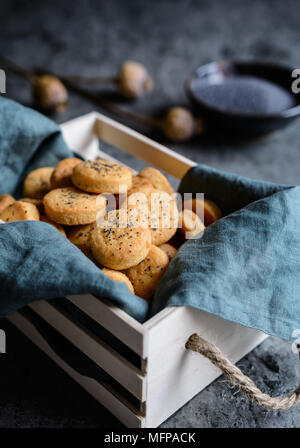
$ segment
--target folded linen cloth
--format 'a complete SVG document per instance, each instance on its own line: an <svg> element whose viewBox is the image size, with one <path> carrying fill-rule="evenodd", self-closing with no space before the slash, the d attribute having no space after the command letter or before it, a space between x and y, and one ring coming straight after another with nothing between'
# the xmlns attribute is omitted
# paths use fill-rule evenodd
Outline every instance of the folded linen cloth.
<svg viewBox="0 0 300 448"><path fill-rule="evenodd" d="M296 187L256 181L203 166L196 166L185 175L179 187L179 192L203 192L207 198L215 201L226 216L207 228L200 239L190 240L183 245L169 267L157 290L151 311L152 315L167 305L189 305L241 324L287 340L293 340L293 332L300 328L300 188Z"/></svg>

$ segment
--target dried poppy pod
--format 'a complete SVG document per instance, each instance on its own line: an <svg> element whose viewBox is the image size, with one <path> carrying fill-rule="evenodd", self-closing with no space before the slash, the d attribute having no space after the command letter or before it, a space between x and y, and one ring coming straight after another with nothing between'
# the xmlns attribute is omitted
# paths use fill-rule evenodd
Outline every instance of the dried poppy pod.
<svg viewBox="0 0 300 448"><path fill-rule="evenodd" d="M100 76L92 77L70 76L60 77L67 87L99 105L110 112L112 112L118 116L134 121L148 127L161 131L169 140L176 141L186 141L198 134L202 134L204 129L202 118L194 118L192 114L188 109L181 107L173 107L168 110L164 118L160 119L142 115L122 108L103 96L81 86L77 83L95 84L102 83L114 83L118 85L121 92L124 97L132 99L140 97L152 89L152 80L144 66L134 61L127 61L121 67L119 75L115 77L102 77Z"/></svg>
<svg viewBox="0 0 300 448"><path fill-rule="evenodd" d="M54 76L46 74L39 76L35 76L33 80L33 97L35 105L40 109L47 112L62 112L66 109L68 101L68 93L64 85L61 80Z"/></svg>
<svg viewBox="0 0 300 448"><path fill-rule="evenodd" d="M196 123L194 118L192 114L188 109L181 107L174 107L169 109L164 119L163 124L163 130L166 137L171 140L176 141L184 141L190 139L194 135L196 128Z"/></svg>
<svg viewBox="0 0 300 448"><path fill-rule="evenodd" d="M152 90L152 80L146 69L142 64L132 61L127 61L122 64L119 75L112 77L107 77L99 76L93 77L71 76L60 76L50 75L43 70L44 75L38 76L33 72L23 68L5 59L5 66L12 71L30 80L34 86L34 94L37 104L41 109L62 111L66 107L68 96L64 84L72 90L105 109L115 114L120 117L126 118L148 127L162 131L167 138L174 141L184 141L189 139L196 134L202 134L204 129L202 118L195 119L189 110L181 107L174 107L169 109L164 119L160 120L150 117L141 115L122 108L103 96L79 85L79 83L95 84L98 83L113 83L118 85L121 92L126 98L137 98Z"/></svg>
<svg viewBox="0 0 300 448"><path fill-rule="evenodd" d="M119 75L118 80L119 88L122 95L126 98L131 99L135 99L141 97L153 89L153 81L146 69L143 65L137 62L133 61L127 61L122 64Z"/></svg>
<svg viewBox="0 0 300 448"><path fill-rule="evenodd" d="M140 63L133 61L125 61L121 66L118 74L111 76L65 76L60 78L66 82L66 84L70 87L78 91L78 86L81 94L87 94L90 99L93 93L84 91L78 84L95 85L106 84L116 84L122 96L128 99L136 99L151 91L153 87L153 81L146 68Z"/></svg>

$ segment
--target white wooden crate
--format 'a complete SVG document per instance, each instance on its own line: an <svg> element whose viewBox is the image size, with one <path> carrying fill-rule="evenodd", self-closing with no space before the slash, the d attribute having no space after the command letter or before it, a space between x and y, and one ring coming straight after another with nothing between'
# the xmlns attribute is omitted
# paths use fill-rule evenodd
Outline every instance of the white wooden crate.
<svg viewBox="0 0 300 448"><path fill-rule="evenodd" d="M7 318L75 380L122 422L129 427L157 427L166 419L220 375L220 371L213 366L208 360L185 349L185 343L192 333L197 332L208 340L217 344L223 352L236 362L266 338L264 333L230 322L218 317L190 307L167 307L142 325L122 310L91 295L69 296L68 301L110 334L127 346L139 361L133 363L131 359L127 359L123 352L110 345L75 319L72 315L51 302L42 301L30 303L30 309L68 340L106 373L112 379L112 383L93 379L79 373L58 356L25 313L17 312ZM134 131L96 112L92 112L62 125L62 130L66 141L71 149L88 159L93 159L99 156L111 159L98 148L100 139L180 179L195 163Z"/></svg>

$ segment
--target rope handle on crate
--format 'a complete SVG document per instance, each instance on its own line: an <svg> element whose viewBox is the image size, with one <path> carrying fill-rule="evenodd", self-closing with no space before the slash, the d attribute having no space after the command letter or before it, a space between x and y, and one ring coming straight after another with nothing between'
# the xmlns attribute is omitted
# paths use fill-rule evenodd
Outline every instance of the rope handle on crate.
<svg viewBox="0 0 300 448"><path fill-rule="evenodd" d="M262 392L249 377L248 377L221 352L216 345L203 339L197 334L193 334L189 338L185 345L186 349L197 352L209 359L215 366L219 368L232 384L236 386L252 401L269 410L287 410L295 406L300 403L300 385L291 393L289 395L285 396L272 397Z"/></svg>

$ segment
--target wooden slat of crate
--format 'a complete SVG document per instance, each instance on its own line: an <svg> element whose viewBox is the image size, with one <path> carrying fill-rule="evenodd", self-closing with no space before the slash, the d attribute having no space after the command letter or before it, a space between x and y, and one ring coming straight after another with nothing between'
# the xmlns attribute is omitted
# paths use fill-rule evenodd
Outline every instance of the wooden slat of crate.
<svg viewBox="0 0 300 448"><path fill-rule="evenodd" d="M115 336L121 341L129 347L142 358L146 358L147 354L147 347L144 338L144 329L142 324L141 324L121 309L105 301L103 301L91 295L75 295L67 297L67 299L94 320Z"/></svg>
<svg viewBox="0 0 300 448"><path fill-rule="evenodd" d="M96 114L97 122L96 131L99 138L148 163L164 171L180 180L191 167L196 165L196 163L185 157L142 135L133 130L110 119L100 114Z"/></svg>
<svg viewBox="0 0 300 448"><path fill-rule="evenodd" d="M208 340L217 344L220 348L232 361L236 362L244 356L267 337L264 333L228 321L200 310L189 307L173 307L165 310L144 324L148 331L149 348L147 382L147 404L146 423L147 427L155 427L160 424L221 374L220 370L213 366L207 359L185 349L185 344L189 336L196 332Z"/></svg>
<svg viewBox="0 0 300 448"><path fill-rule="evenodd" d="M69 147L78 154L87 159L93 160L98 156L99 152L99 142L97 136L97 125L96 120L97 114L96 112L92 112L82 116L69 121L61 126L62 133Z"/></svg>
<svg viewBox="0 0 300 448"><path fill-rule="evenodd" d="M146 389L146 379L139 369L134 366L101 340L86 329L69 319L63 312L47 302L43 301L34 302L29 305L38 315L44 319L72 343L87 356L123 386L133 395L141 401L145 401Z"/></svg>
<svg viewBox="0 0 300 448"><path fill-rule="evenodd" d="M139 428L144 427L145 422L145 418L136 411L126 399L116 392L111 390L94 379L80 374L72 368L56 354L45 340L26 317L25 317L18 312L9 316L8 320L12 323L43 351L58 365L71 377L125 425L130 428Z"/></svg>

